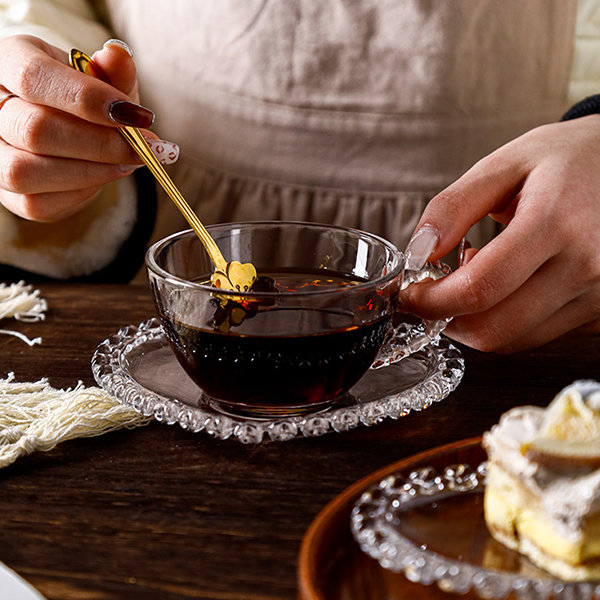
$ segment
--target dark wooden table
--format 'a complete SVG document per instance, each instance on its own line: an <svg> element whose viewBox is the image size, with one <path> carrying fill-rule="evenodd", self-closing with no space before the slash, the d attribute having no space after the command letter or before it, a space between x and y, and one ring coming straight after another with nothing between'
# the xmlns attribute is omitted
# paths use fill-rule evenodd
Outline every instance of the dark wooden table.
<svg viewBox="0 0 600 600"><path fill-rule="evenodd" d="M468 364L462 384L449 398L423 412L377 426L315 438L248 446L157 423L132 431L120 431L97 438L69 441L48 453L35 453L0 471L0 560L21 574L51 600L175 599L254 600L295 598L297 557L302 537L319 510L352 483L379 468L425 449L478 435L495 423L502 412L519 403L545 405L560 388L578 378L600 378L598 336L559 341L533 352L512 356L500 356L462 349ZM15 329L44 338L44 345L30 348L16 339L0 336L1 376L13 370L18 380L31 381L46 376L55 387L71 387L79 380L94 385L89 362L96 345L125 324L137 324L155 314L146 287L45 284L39 288L50 304L46 322L14 325Z"/></svg>

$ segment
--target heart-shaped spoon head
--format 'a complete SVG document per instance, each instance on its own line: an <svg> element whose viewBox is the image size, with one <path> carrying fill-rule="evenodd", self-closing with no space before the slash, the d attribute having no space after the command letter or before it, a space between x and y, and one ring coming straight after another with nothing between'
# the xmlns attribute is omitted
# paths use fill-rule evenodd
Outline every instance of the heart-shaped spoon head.
<svg viewBox="0 0 600 600"><path fill-rule="evenodd" d="M227 263L225 271L217 269L211 277L211 282L213 286L217 288L245 292L250 291L257 277L257 273L253 264L249 263L242 264L238 261L232 261Z"/></svg>

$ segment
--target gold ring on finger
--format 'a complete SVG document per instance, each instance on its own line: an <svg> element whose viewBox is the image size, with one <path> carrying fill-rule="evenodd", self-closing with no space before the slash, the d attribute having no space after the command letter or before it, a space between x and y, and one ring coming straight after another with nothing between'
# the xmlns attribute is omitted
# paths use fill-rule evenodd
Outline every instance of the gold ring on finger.
<svg viewBox="0 0 600 600"><path fill-rule="evenodd" d="M0 87L0 108L1 110L3 106L9 99L17 97L16 95Z"/></svg>

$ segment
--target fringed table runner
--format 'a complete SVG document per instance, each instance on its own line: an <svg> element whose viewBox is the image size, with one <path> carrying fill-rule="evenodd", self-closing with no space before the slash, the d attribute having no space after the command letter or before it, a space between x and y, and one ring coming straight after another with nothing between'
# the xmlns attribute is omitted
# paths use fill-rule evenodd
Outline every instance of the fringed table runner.
<svg viewBox="0 0 600 600"><path fill-rule="evenodd" d="M47 301L39 296L39 290L35 290L30 286L21 281L17 283L8 284L0 283L0 320L11 317L17 320L27 322L34 322L44 320L47 307ZM36 344L40 344L42 340L38 337L31 339L19 332L6 329L0 329L0 334L11 335L17 337L31 346Z"/></svg>
<svg viewBox="0 0 600 600"><path fill-rule="evenodd" d="M97 387L86 387L80 382L72 389L54 389L46 378L33 382L16 382L12 372L5 379L0 380L0 468L10 465L18 458L36 451L49 451L62 441L80 437L92 437L123 428L132 428L149 423L149 419L120 404L114 397ZM40 292L22 282L8 285L0 283L0 319L12 317L18 320L30 322L44 320L47 308L47 302L38 296ZM7 329L0 329L0 333L15 336L31 346L43 342L40 337L31 339L19 332Z"/></svg>
<svg viewBox="0 0 600 600"><path fill-rule="evenodd" d="M133 428L147 423L149 419L122 405L112 396L98 387L86 387L80 382L75 388L63 390L51 387L45 378L36 382L16 382L12 373L5 379L0 381L0 468L7 466L20 457L36 451L49 451L61 442L80 437L92 437L123 428Z"/></svg>

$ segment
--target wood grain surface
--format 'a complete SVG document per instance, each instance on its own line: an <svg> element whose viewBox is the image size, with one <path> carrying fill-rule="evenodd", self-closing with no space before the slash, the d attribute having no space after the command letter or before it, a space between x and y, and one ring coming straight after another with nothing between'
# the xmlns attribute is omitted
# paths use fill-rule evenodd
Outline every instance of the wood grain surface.
<svg viewBox="0 0 600 600"><path fill-rule="evenodd" d="M31 455L0 471L0 559L28 580L50 600L182 599L241 600L293 599L297 597L297 562L301 541L311 522L325 505L355 482L382 467L432 447L480 435L509 407L520 404L545 405L560 388L578 378L600 378L598 337L566 339L537 350L513 356L500 356L462 349L467 363L464 381L449 398L427 410L370 428L283 443L269 442L249 447L234 441L218 441L204 434L156 423L134 430L67 442L48 453ZM1 376L13 371L17 380L30 381L45 377L56 387L73 387L79 380L93 386L89 360L97 344L126 324L136 324L155 315L146 287L43 284L39 288L50 304L46 321L32 325L5 321L1 324L43 338L43 345L31 348L16 339L0 336ZM426 587L418 597L429 598Z"/></svg>

